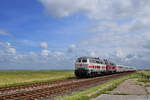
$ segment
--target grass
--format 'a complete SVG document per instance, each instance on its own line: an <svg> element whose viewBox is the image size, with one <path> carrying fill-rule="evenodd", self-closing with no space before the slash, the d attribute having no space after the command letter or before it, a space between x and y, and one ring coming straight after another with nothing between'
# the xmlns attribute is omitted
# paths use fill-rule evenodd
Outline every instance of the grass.
<svg viewBox="0 0 150 100"><path fill-rule="evenodd" d="M150 75L150 71L141 71L138 73L141 73L145 75Z"/></svg>
<svg viewBox="0 0 150 100"><path fill-rule="evenodd" d="M143 82L150 82L150 71L141 71L137 73L140 74L140 77L138 81Z"/></svg>
<svg viewBox="0 0 150 100"><path fill-rule="evenodd" d="M47 71L41 70L37 71L25 70L18 70L16 71L0 71L0 87L10 86L21 85L25 84L34 83L49 81L59 80L63 80L75 77L74 75L74 71L72 70L59 70Z"/></svg>
<svg viewBox="0 0 150 100"><path fill-rule="evenodd" d="M150 84L145 84L144 87L150 87Z"/></svg>
<svg viewBox="0 0 150 100"><path fill-rule="evenodd" d="M98 86L91 88L85 91L80 92L76 92L71 95L72 96L68 96L60 97L56 98L56 100L88 100L92 98L94 98L100 95L101 94L106 94L110 91L114 89L120 84L126 80L129 79L133 78L137 78L141 76L140 75L136 73L129 75L118 79L112 80L114 81L107 82ZM90 94L96 91L97 91L99 92L97 92L90 96L87 95ZM104 87L107 87L109 85L111 84L111 86L107 88L105 88L101 90L100 89ZM100 91L98 91L99 89Z"/></svg>

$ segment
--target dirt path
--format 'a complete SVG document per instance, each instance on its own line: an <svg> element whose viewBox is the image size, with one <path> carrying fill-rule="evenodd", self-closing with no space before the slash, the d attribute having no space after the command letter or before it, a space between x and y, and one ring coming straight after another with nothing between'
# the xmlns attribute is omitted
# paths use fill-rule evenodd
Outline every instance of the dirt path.
<svg viewBox="0 0 150 100"><path fill-rule="evenodd" d="M128 80L127 80L121 84L115 89L112 91L111 91L107 94L103 94L98 97L94 99L91 100L150 100L150 87L148 84L146 88L145 85L147 84L142 83L137 81L137 79L130 79ZM150 83L146 83L149 84L150 84Z"/></svg>
<svg viewBox="0 0 150 100"><path fill-rule="evenodd" d="M124 94L129 95L145 95L148 93L144 90L146 89L141 85L138 84L137 79L130 79L128 80L127 80L118 86L117 88L110 92L110 94L123 94L126 95Z"/></svg>

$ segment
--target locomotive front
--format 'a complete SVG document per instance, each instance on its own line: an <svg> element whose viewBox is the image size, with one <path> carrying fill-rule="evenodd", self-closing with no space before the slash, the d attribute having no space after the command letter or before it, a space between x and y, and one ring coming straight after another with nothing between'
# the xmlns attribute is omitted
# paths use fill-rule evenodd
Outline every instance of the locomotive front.
<svg viewBox="0 0 150 100"><path fill-rule="evenodd" d="M81 57L77 59L75 63L75 75L78 77L83 77L88 76L89 72L88 67L89 63L89 59L86 57Z"/></svg>
<svg viewBox="0 0 150 100"><path fill-rule="evenodd" d="M89 62L87 58L81 57L82 58L78 58L75 63L75 75L78 77L82 77L83 75L83 77L88 75L88 62Z"/></svg>
<svg viewBox="0 0 150 100"><path fill-rule="evenodd" d="M98 76L105 73L106 71L106 65L104 61L99 58L89 57L81 57L77 59L75 63L75 75L78 77L93 77Z"/></svg>

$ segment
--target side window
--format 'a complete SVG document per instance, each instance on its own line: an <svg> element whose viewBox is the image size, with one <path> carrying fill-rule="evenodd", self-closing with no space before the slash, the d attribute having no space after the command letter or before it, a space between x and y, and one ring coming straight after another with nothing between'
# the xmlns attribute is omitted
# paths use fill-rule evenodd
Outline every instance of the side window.
<svg viewBox="0 0 150 100"><path fill-rule="evenodd" d="M92 61L93 60L89 59L89 62L92 63Z"/></svg>
<svg viewBox="0 0 150 100"><path fill-rule="evenodd" d="M113 66L115 66L115 63L112 63Z"/></svg>
<svg viewBox="0 0 150 100"><path fill-rule="evenodd" d="M79 59L78 62L81 62L81 59Z"/></svg>
<svg viewBox="0 0 150 100"><path fill-rule="evenodd" d="M89 63L95 63L93 59L88 60L91 62Z"/></svg>
<svg viewBox="0 0 150 100"><path fill-rule="evenodd" d="M111 65L111 63L108 64Z"/></svg>
<svg viewBox="0 0 150 100"><path fill-rule="evenodd" d="M100 60L100 64L103 64L102 60L101 62Z"/></svg>
<svg viewBox="0 0 150 100"><path fill-rule="evenodd" d="M101 60L96 60L96 63L100 64L104 64L105 63Z"/></svg>
<svg viewBox="0 0 150 100"><path fill-rule="evenodd" d="M103 61L103 64L105 64L105 61Z"/></svg>
<svg viewBox="0 0 150 100"><path fill-rule="evenodd" d="M113 63L110 63L110 65L113 65Z"/></svg>
<svg viewBox="0 0 150 100"><path fill-rule="evenodd" d="M104 64L106 63L102 60L101 59L100 64Z"/></svg>
<svg viewBox="0 0 150 100"><path fill-rule="evenodd" d="M95 62L99 64L100 62L101 61L97 61Z"/></svg>
<svg viewBox="0 0 150 100"><path fill-rule="evenodd" d="M81 62L81 59L77 59L76 63L77 62Z"/></svg>

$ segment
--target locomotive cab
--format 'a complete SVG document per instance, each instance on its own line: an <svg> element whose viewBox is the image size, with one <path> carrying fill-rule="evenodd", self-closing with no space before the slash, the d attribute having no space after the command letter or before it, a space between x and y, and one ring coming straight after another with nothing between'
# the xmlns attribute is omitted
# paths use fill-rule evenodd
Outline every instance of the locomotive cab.
<svg viewBox="0 0 150 100"><path fill-rule="evenodd" d="M80 58L78 58L75 63L75 75L80 77L85 76L87 76L89 72L88 67L89 63L89 59L88 59L84 57Z"/></svg>

